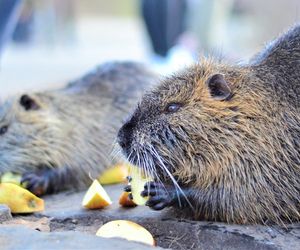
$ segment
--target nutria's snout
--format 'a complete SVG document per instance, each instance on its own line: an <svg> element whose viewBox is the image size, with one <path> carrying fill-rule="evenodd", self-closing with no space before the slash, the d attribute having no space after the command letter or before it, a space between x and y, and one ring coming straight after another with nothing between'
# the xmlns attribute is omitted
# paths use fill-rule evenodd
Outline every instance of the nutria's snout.
<svg viewBox="0 0 300 250"><path fill-rule="evenodd" d="M130 119L121 127L118 133L117 138L118 143L121 147L123 150L124 154L128 157L130 150L131 145L133 140L133 134L134 122L132 122L132 119Z"/></svg>

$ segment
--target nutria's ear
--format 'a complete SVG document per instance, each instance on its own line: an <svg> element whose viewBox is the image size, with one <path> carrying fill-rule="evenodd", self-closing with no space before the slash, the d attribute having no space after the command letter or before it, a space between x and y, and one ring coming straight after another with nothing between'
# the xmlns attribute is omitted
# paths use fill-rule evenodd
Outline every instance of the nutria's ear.
<svg viewBox="0 0 300 250"><path fill-rule="evenodd" d="M20 101L20 105L23 106L26 111L31 110L38 110L40 108L36 101L31 97L25 94L21 96Z"/></svg>
<svg viewBox="0 0 300 250"><path fill-rule="evenodd" d="M231 90L223 75L221 74L216 74L212 76L206 81L206 84L209 90L211 96L216 100L228 100L231 96L232 95Z"/></svg>

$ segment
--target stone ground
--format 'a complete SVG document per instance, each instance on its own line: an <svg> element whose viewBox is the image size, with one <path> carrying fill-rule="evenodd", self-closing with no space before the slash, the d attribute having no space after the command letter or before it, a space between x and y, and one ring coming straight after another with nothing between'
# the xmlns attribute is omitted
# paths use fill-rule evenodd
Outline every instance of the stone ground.
<svg viewBox="0 0 300 250"><path fill-rule="evenodd" d="M118 199L123 185L105 186L113 201L113 205L101 210L86 210L80 207L84 192L67 192L45 197L46 208L44 212L25 216L16 215L12 218L5 207L0 207L0 249L99 249L152 249L147 246L122 240L103 239L95 236L97 229L103 224L109 221L119 219L127 219L138 223L150 231L154 237L158 246L162 248L183 249L300 249L300 225L289 225L285 228L266 226L251 226L229 225L221 223L188 221L176 218L167 210L160 212L153 211L143 206L125 209L119 206Z"/></svg>

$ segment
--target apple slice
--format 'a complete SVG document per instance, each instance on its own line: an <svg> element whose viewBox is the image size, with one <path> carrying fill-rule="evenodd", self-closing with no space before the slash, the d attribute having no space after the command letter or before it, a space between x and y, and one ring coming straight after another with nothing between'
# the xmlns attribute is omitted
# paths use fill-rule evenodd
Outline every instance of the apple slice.
<svg viewBox="0 0 300 250"><path fill-rule="evenodd" d="M128 197L130 193L131 192L126 192L124 191L121 195L119 199L119 204L124 207L133 207L138 206Z"/></svg>
<svg viewBox="0 0 300 250"><path fill-rule="evenodd" d="M30 213L34 212L43 211L44 209L44 201L33 194L27 190L15 184L11 183L1 183L0 186L0 204L5 204L10 208L12 213Z"/></svg>
<svg viewBox="0 0 300 250"><path fill-rule="evenodd" d="M15 184L24 188L26 188L26 184L23 183L21 184L22 175L20 174L15 173L11 172L7 172L5 173L1 176L0 183L11 183Z"/></svg>
<svg viewBox="0 0 300 250"><path fill-rule="evenodd" d="M138 224L131 221L125 220L114 220L116 221L111 221L105 224L101 227L97 231L96 235L101 237L110 238L116 237L126 239L126 240L139 242L153 246L155 246L155 241L153 237L150 232L143 227Z"/></svg>
<svg viewBox="0 0 300 250"><path fill-rule="evenodd" d="M129 172L131 179L130 183L131 187L131 191L133 198L133 202L138 205L145 205L148 199L148 197L143 197L140 195L143 190L146 183L151 181L154 180L150 177L145 177L140 168L132 166L131 168L130 166Z"/></svg>
<svg viewBox="0 0 300 250"><path fill-rule="evenodd" d="M88 209L94 209L103 208L113 203L107 193L98 181L99 180L94 180L92 184L89 188L84 197L82 202L82 206Z"/></svg>
<svg viewBox="0 0 300 250"><path fill-rule="evenodd" d="M121 183L125 181L128 174L128 164L118 164L113 167L108 169L102 173L98 179L100 183L100 184L104 185Z"/></svg>

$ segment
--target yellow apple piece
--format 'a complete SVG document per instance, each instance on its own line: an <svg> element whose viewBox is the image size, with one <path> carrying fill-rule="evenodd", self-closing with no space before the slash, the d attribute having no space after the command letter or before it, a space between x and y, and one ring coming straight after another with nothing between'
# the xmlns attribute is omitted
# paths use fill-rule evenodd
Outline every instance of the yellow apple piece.
<svg viewBox="0 0 300 250"><path fill-rule="evenodd" d="M82 202L82 206L88 209L94 209L103 208L113 203L107 193L98 181L99 180L94 180L92 184L89 188L84 197Z"/></svg>
<svg viewBox="0 0 300 250"><path fill-rule="evenodd" d="M124 207L133 207L138 206L128 197L130 193L131 192L126 192L124 191L121 195L119 199L119 204Z"/></svg>
<svg viewBox="0 0 300 250"><path fill-rule="evenodd" d="M20 174L15 173L11 172L7 172L5 173L1 176L0 183L12 183L20 186L24 188L26 188L26 181L25 183L21 183L22 175Z"/></svg>
<svg viewBox="0 0 300 250"><path fill-rule="evenodd" d="M101 174L99 178L99 180L100 184L104 185L121 183L125 181L128 174L128 164L118 164L113 167L108 169Z"/></svg>
<svg viewBox="0 0 300 250"><path fill-rule="evenodd" d="M30 213L34 212L43 211L44 209L44 201L33 194L27 190L15 184L11 183L1 183L0 186L0 204L5 204L10 208L12 213Z"/></svg>
<svg viewBox="0 0 300 250"><path fill-rule="evenodd" d="M155 241L153 237L150 232L143 227L138 224L131 221L125 220L114 220L116 221L111 221L103 225L103 226L99 228L96 234L98 236L108 238L112 238L116 237L126 239L126 240L139 242L153 246L155 246Z"/></svg>
<svg viewBox="0 0 300 250"><path fill-rule="evenodd" d="M11 172L8 172L4 173L1 177L1 178L0 182L3 183L13 183L17 185L20 185L21 183L21 176L22 175Z"/></svg>
<svg viewBox="0 0 300 250"><path fill-rule="evenodd" d="M138 205L145 205L148 199L148 197L143 197L142 198L141 193L144 189L145 184L153 180L151 177L145 177L145 176L140 168L132 166L134 167L130 167L129 172L129 174L131 178L130 184L131 186L131 191L133 198L133 202Z"/></svg>

